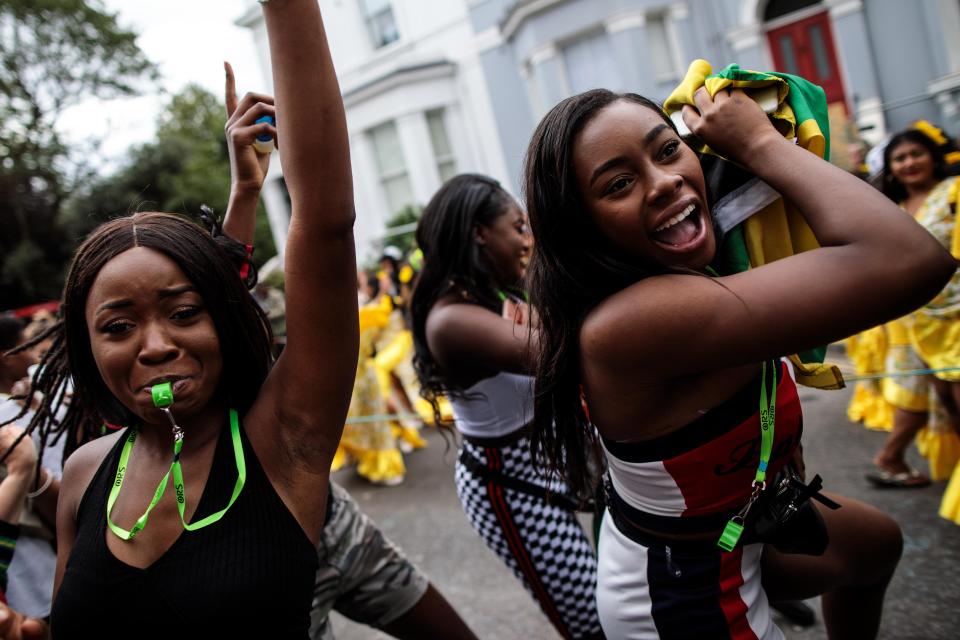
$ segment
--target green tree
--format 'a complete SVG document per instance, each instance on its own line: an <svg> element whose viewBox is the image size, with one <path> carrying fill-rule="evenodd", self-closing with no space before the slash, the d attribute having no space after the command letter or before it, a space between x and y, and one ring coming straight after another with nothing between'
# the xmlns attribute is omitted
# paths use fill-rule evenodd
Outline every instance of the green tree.
<svg viewBox="0 0 960 640"><path fill-rule="evenodd" d="M378 241L378 250L382 251L385 246L397 246L405 257L416 248L415 232L416 224L420 220L421 209L413 205L407 205L386 221L386 231L387 235Z"/></svg>
<svg viewBox="0 0 960 640"><path fill-rule="evenodd" d="M89 176L89 167L80 153L72 153L56 130L57 121L66 109L90 98L109 99L138 93L138 82L157 79L157 71L136 44L136 34L119 26L115 15L105 10L99 2L78 0L0 0L0 189L0 310L59 296L63 269L75 245L61 216L63 204L76 184Z"/></svg>
<svg viewBox="0 0 960 640"><path fill-rule="evenodd" d="M94 182L71 202L70 210L74 218L88 228L104 220L138 210L155 210L198 214L202 203L211 206L220 217L224 214L229 195L230 185L229 159L224 132L225 108L218 98L201 86L189 85L171 98L158 120L156 140L133 148L126 162L113 174ZM277 253L262 202L258 208L254 261L258 266Z"/></svg>

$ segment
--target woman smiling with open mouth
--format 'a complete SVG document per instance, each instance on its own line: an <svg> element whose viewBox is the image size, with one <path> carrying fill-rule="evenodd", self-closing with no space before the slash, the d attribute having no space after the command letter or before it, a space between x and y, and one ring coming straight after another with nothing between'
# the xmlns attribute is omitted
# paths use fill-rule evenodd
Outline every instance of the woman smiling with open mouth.
<svg viewBox="0 0 960 640"><path fill-rule="evenodd" d="M823 593L824 620L830 637L871 638L877 634L885 589L896 565L902 542L896 522L870 506L837 496L838 511L802 500L803 515L775 531L789 538L765 539L752 530L751 507L764 486L803 469L799 448L803 420L796 389L780 357L841 338L919 306L935 294L954 270L953 260L934 240L874 189L780 136L758 105L739 90L710 96L702 88L682 114L689 128L714 150L760 177L800 210L822 247L727 277L711 277L718 245L700 162L656 104L638 95L595 90L562 101L542 119L527 154L525 188L535 245L530 267L532 303L540 317L533 446L575 489L586 490L595 458L604 457L609 471L608 506L599 541L597 606L604 631L611 638L781 638L770 618L768 600L807 598Z"/></svg>

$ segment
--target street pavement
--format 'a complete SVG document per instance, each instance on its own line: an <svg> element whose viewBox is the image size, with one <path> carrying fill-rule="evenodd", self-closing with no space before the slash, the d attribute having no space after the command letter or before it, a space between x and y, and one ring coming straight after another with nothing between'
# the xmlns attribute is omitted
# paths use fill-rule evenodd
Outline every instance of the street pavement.
<svg viewBox="0 0 960 640"><path fill-rule="evenodd" d="M481 639L510 640L554 639L559 637L512 574L469 526L460 506L453 483L454 444L447 447L443 437L433 428L424 431L430 447L405 456L408 469L406 481L398 487L373 487L349 469L334 474L334 479L345 487L392 541L398 544L417 565L421 567ZM947 640L960 637L960 528L936 515L945 483L941 482L925 489L879 490L869 487L863 477L886 435L847 422L845 411L852 390L826 392L800 389L804 410L804 448L808 478L819 472L829 491L868 502L891 514L902 527L905 540L904 555L888 591L880 637L889 640ZM334 627L338 640L363 640L389 637L334 614ZM775 619L788 640L817 640L827 638L819 614L819 600L811 600L818 613L818 624L808 629L794 628L775 613ZM926 469L914 447L907 460L917 468Z"/></svg>

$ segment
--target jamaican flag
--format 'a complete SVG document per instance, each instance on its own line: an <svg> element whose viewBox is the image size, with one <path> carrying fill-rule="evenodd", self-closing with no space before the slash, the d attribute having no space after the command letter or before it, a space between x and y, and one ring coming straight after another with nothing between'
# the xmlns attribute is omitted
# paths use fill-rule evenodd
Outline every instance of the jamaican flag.
<svg viewBox="0 0 960 640"><path fill-rule="evenodd" d="M721 157L704 144L697 150L703 167L713 214L723 233L721 248L713 267L721 274L741 272L819 246L815 236L798 210L764 182L729 160ZM694 106L693 94L703 86L711 96L724 89L739 88L759 103L780 133L805 149L825 159L829 157L829 126L825 94L821 88L798 76L776 72L760 72L742 69L734 63L714 74L711 66L706 60L695 60L690 65L683 81L664 102L664 109L682 132L686 129L680 116L683 104ZM798 383L819 388L843 388L843 377L835 366L823 364L826 346L791 356Z"/></svg>

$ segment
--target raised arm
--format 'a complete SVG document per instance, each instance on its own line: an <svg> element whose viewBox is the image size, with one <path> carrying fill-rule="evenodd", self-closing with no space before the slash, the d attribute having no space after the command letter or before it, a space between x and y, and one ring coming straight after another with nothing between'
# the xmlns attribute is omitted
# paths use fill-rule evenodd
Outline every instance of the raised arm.
<svg viewBox="0 0 960 640"><path fill-rule="evenodd" d="M717 151L745 166L798 207L823 247L717 280L693 275L671 275L646 279L618 293L589 315L581 335L586 362L602 362L607 374L640 373L655 379L721 369L786 354L833 341L906 313L931 299L945 284L956 267L952 258L923 229L872 187L784 139L772 126L758 106L739 91L718 94L713 100L702 90L695 95L699 110L685 107L683 115L690 129Z"/></svg>
<svg viewBox="0 0 960 640"><path fill-rule="evenodd" d="M355 218L347 130L343 105L327 42L317 0L271 0L263 5L271 52L280 158L293 209L285 255L285 285L287 308L287 346L271 373L257 402L264 401L268 407L256 429L263 429L261 442L278 453L288 469L292 461L323 484L343 426L356 369L358 348L358 313L356 297L356 271L353 228Z"/></svg>
<svg viewBox="0 0 960 640"><path fill-rule="evenodd" d="M249 246L253 244L257 209L260 193L269 168L270 154L258 153L252 145L259 135L276 136L276 128L267 122L255 122L263 116L275 117L274 99L270 96L248 92L242 100L238 100L234 72L231 65L225 61L225 101L227 120L225 127L231 170L231 190L223 225L224 232L235 240Z"/></svg>

